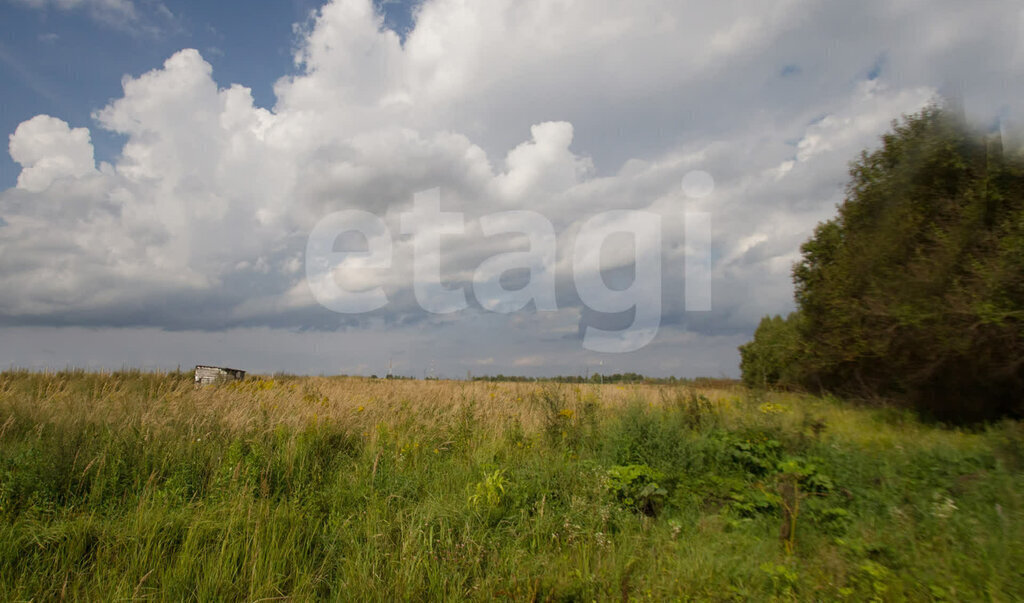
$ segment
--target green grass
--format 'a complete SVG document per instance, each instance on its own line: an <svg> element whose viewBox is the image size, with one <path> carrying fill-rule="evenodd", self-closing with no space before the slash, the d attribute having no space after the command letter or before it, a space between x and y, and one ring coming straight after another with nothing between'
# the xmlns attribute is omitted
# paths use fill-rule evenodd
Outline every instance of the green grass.
<svg viewBox="0 0 1024 603"><path fill-rule="evenodd" d="M809 600L1014 600L1024 588L1024 426L1013 421L969 431L923 425L905 413L857 408L832 399L648 386L533 385L309 378L255 379L239 384L194 390L189 374L0 373L0 600L254 600L279 598L368 600L443 599L590 600L594 599Z"/></svg>

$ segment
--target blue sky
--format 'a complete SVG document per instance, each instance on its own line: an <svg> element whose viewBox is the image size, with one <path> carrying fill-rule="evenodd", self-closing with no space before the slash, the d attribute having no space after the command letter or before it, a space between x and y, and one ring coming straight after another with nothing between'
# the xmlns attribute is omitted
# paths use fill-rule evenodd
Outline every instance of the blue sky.
<svg viewBox="0 0 1024 603"><path fill-rule="evenodd" d="M321 5L315 0L289 0L259 3L218 1L138 2L138 21L124 22L98 15L85 6L68 9L51 6L40 8L13 0L0 0L0 21L4 32L0 42L0 90L4 91L0 109L0 131L12 133L19 123L41 113L59 115L73 126L92 126L91 113L121 94L120 82L123 75L137 76L153 68L182 47L196 47L214 68L214 78L222 87L239 82L251 88L257 105L270 108L274 103L273 84L279 77L294 72L292 54L297 39L292 25L306 23L310 13ZM416 0L376 0L388 27L401 34L410 28ZM124 143L120 137L96 127L91 132L97 160L110 162ZM0 160L0 187L14 186L19 168L5 152Z"/></svg>

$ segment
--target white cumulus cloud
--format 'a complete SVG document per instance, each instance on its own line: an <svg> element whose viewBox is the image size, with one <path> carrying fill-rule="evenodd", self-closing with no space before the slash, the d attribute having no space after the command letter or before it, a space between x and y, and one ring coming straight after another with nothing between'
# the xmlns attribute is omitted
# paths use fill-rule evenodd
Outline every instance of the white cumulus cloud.
<svg viewBox="0 0 1024 603"><path fill-rule="evenodd" d="M9 148L12 159L22 166L17 186L28 191L37 192L46 190L56 179L64 177L82 177L96 170L89 130L85 128L71 128L63 120L45 115L38 115L20 124L10 137Z"/></svg>

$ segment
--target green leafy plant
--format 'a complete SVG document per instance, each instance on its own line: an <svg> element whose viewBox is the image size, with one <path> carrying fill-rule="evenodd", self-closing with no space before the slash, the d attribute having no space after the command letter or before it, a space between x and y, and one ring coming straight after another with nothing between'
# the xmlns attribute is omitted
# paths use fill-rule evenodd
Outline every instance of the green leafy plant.
<svg viewBox="0 0 1024 603"><path fill-rule="evenodd" d="M731 460L749 473L756 476L768 475L776 470L782 449L781 443L775 439L762 434L753 434L749 437L741 439L737 438L733 441L730 452Z"/></svg>
<svg viewBox="0 0 1024 603"><path fill-rule="evenodd" d="M611 467L608 471L608 487L621 504L650 516L655 516L661 510L667 495L667 490L659 485L658 481L664 478L662 473L645 465L621 465Z"/></svg>
<svg viewBox="0 0 1024 603"><path fill-rule="evenodd" d="M498 469L485 476L483 480L475 484L473 491L469 497L469 503L474 507L480 509L494 509L500 506L505 495L508 482L505 476L505 470Z"/></svg>
<svg viewBox="0 0 1024 603"><path fill-rule="evenodd" d="M891 573L888 568L874 561L866 560L859 565L853 577L853 581L856 587L855 592L869 596L872 601L883 601L888 590L888 582Z"/></svg>
<svg viewBox="0 0 1024 603"><path fill-rule="evenodd" d="M845 509L838 507L828 507L821 509L816 509L811 512L811 519L822 532L835 536L839 536L845 533L852 520L851 514Z"/></svg>
<svg viewBox="0 0 1024 603"><path fill-rule="evenodd" d="M798 572L793 568L789 566L775 563L764 563L760 567L763 573L767 575L771 582L773 590L775 594L787 597L791 597L795 595L798 578Z"/></svg>
<svg viewBox="0 0 1024 603"><path fill-rule="evenodd" d="M805 492L824 493L832 491L835 487L831 478L819 470L816 464L797 458L788 457L778 463L777 470L780 474L792 475L797 479L800 486Z"/></svg>

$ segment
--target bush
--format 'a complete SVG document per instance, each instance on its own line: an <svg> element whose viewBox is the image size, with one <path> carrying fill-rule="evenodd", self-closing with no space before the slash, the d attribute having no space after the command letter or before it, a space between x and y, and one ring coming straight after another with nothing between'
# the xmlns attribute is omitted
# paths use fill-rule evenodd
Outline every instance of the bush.
<svg viewBox="0 0 1024 603"><path fill-rule="evenodd" d="M627 465L625 466L613 466L608 471L608 488L615 496L617 500L625 506L651 516L657 515L664 503L668 491L657 483L664 478L662 473L653 469L646 465Z"/></svg>

